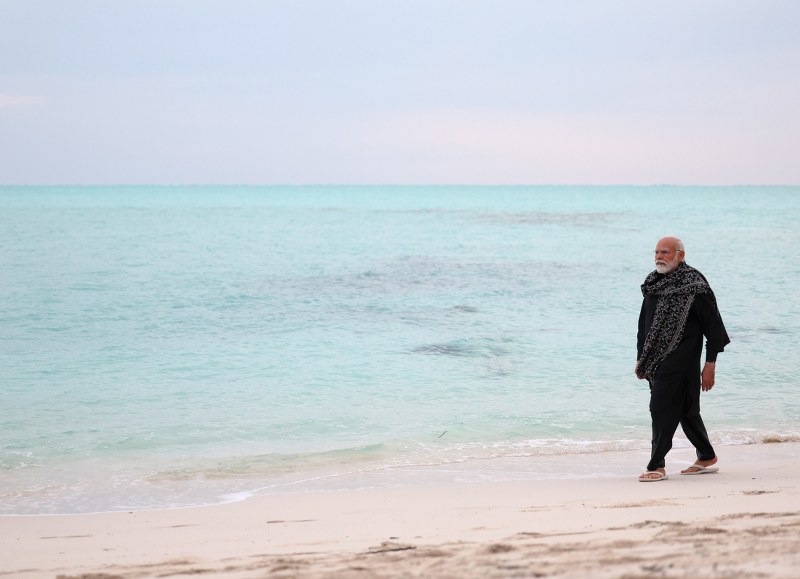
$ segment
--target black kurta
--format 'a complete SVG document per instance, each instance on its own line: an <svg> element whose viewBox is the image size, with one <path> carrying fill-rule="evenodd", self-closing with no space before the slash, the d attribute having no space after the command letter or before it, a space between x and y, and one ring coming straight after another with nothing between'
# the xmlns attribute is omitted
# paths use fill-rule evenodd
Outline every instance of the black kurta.
<svg viewBox="0 0 800 579"><path fill-rule="evenodd" d="M677 366L682 366L696 360L696 364L699 368L703 334L707 337L706 350L706 361L715 362L718 352L722 352L724 348L730 341L721 318L714 301L709 294L697 294L689 314L681 341L673 352L665 358L659 368L671 369ZM637 341L637 360L641 357L646 336L651 326L660 295L648 294L643 300L639 319Z"/></svg>
<svg viewBox="0 0 800 579"><path fill-rule="evenodd" d="M650 409L653 426L652 453L647 469L664 468L666 454L671 448L674 433L679 423L692 444L696 447L699 460L712 460L715 456L700 415L700 400L701 380L700 361L704 335L706 339L706 361L715 362L718 355L730 341L712 295L698 293L693 302L680 343L659 365L650 383L651 392ZM645 339L650 329L660 295L651 294L644 297L639 319L637 342L637 360L641 357Z"/></svg>

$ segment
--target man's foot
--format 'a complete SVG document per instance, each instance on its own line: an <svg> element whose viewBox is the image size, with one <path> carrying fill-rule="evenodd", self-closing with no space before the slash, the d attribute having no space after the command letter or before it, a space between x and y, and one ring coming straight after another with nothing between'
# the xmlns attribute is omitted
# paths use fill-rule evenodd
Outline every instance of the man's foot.
<svg viewBox="0 0 800 579"><path fill-rule="evenodd" d="M705 461L698 460L688 468L681 471L681 475L693 475L706 474L718 472L718 467L712 466L716 464L719 458L715 457L713 459Z"/></svg>
<svg viewBox="0 0 800 579"><path fill-rule="evenodd" d="M669 479L664 468L660 468L652 471L647 471L639 476L639 482L655 482Z"/></svg>

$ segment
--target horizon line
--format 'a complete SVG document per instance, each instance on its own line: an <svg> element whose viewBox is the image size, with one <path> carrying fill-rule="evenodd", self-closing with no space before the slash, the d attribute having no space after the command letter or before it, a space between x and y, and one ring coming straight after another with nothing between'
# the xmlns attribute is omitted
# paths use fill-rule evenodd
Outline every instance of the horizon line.
<svg viewBox="0 0 800 579"><path fill-rule="evenodd" d="M407 183L386 182L360 183L334 182L330 183L320 182L292 183L219 182L209 183L175 182L105 182L89 183L65 182L63 183L0 183L0 187L598 187L752 187L799 187L800 183L642 183L481 183L460 183L456 182L426 183L411 182Z"/></svg>

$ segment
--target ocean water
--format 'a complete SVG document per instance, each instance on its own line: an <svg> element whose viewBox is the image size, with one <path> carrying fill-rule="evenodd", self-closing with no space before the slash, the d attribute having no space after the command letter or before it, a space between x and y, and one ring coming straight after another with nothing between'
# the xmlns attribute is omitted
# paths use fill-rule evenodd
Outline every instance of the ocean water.
<svg viewBox="0 0 800 579"><path fill-rule="evenodd" d="M687 262L704 272L714 289L732 342L719 357L716 388L702 398L704 420L715 445L800 440L800 302L797 291L800 280L800 187L481 187L433 186L173 187L0 187L0 514L72 513L174 507L223 502L255 494L376 485L416 484L427 480L564 476L563 465L616 450L640 450L641 464L629 465L633 476L644 466L649 445L648 389L633 376L641 281L653 269L652 250L661 235L678 234L687 245Z"/></svg>

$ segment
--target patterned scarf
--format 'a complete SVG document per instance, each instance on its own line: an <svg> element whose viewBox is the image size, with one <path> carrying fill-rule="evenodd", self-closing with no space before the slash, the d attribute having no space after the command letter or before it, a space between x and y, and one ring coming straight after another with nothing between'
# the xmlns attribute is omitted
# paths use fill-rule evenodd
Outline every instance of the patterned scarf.
<svg viewBox="0 0 800 579"><path fill-rule="evenodd" d="M705 277L698 271L682 261L670 274L660 274L654 271L648 275L641 287L644 297L653 294L661 296L657 304L651 327L646 337L637 371L638 375L651 380L661 362L676 348L682 338L688 315L697 294L709 294L715 302L714 295Z"/></svg>

